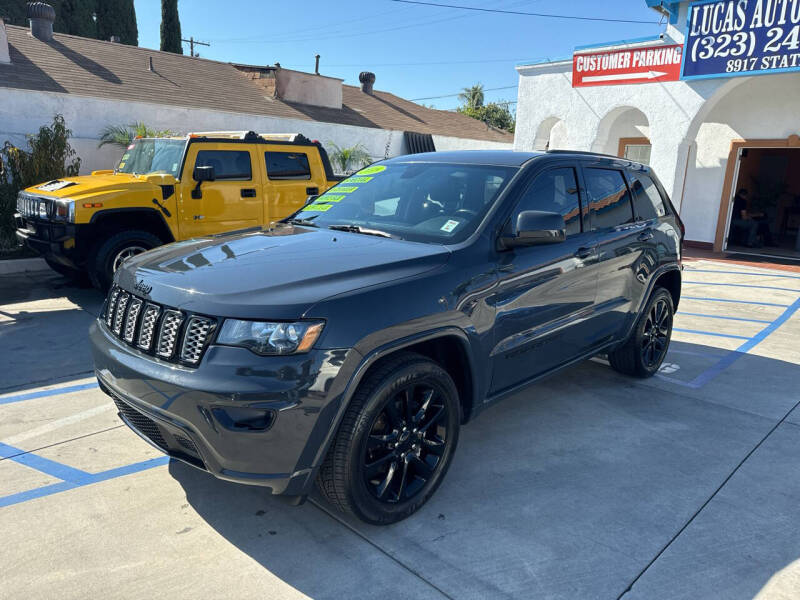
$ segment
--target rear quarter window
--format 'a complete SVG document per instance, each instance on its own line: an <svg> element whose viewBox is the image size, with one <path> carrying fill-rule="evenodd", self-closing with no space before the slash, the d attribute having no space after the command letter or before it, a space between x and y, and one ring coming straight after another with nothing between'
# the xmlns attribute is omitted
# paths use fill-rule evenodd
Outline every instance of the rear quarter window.
<svg viewBox="0 0 800 600"><path fill-rule="evenodd" d="M630 196L627 185L621 171L614 169L593 168L584 168L584 174L589 200L589 208L591 215L592 230L606 229L633 222L634 218Z"/></svg>
<svg viewBox="0 0 800 600"><path fill-rule="evenodd" d="M267 151L265 155L267 173L269 180L310 180L311 174L308 157L305 153L299 152L271 152Z"/></svg>
<svg viewBox="0 0 800 600"><path fill-rule="evenodd" d="M664 216L667 214L665 203L657 187L651 177L644 173L629 173L634 201L634 207L637 218L644 220L649 220Z"/></svg>

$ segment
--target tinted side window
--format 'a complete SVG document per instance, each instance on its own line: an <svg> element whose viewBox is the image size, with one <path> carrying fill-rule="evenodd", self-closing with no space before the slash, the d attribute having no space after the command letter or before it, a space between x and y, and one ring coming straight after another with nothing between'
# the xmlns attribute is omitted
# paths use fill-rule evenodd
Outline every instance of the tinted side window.
<svg viewBox="0 0 800 600"><path fill-rule="evenodd" d="M250 180L252 176L250 153L246 151L218 150L202 150L198 152L195 167L206 166L210 166L214 167L216 179Z"/></svg>
<svg viewBox="0 0 800 600"><path fill-rule="evenodd" d="M666 210L663 199L653 181L648 174L641 173L630 173L632 184L632 189L636 216L643 220L648 220L660 217L666 215Z"/></svg>
<svg viewBox="0 0 800 600"><path fill-rule="evenodd" d="M311 178L311 174L307 155L304 153L280 152L266 152L265 156L268 178L271 180L307 180Z"/></svg>
<svg viewBox="0 0 800 600"><path fill-rule="evenodd" d="M568 236L577 234L581 232L580 208L578 186L574 168L556 168L544 172L538 176L525 192L517 206L515 214L528 210L555 212L561 214L564 219Z"/></svg>
<svg viewBox="0 0 800 600"><path fill-rule="evenodd" d="M584 172L589 199L589 207L592 217L592 226L594 230L614 227L623 224L633 222L633 212L628 189L621 171L609 169L593 168L585 168Z"/></svg>

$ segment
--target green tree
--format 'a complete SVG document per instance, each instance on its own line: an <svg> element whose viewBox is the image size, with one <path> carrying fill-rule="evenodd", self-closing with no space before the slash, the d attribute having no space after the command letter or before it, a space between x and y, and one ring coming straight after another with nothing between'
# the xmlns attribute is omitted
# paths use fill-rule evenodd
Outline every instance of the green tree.
<svg viewBox="0 0 800 600"><path fill-rule="evenodd" d="M475 109L483 106L484 100L484 93L483 84L479 83L467 88L463 88L463 90L458 97L466 107Z"/></svg>
<svg viewBox="0 0 800 600"><path fill-rule="evenodd" d="M510 132L513 132L515 128L515 117L508 108L508 103L499 102L497 103L491 103L477 107L463 106L456 110L461 113L481 121L490 126Z"/></svg>
<svg viewBox="0 0 800 600"><path fill-rule="evenodd" d="M15 246L13 215L15 210L17 193L22 189L40 183L66 176L74 176L78 174L81 162L68 142L71 132L66 126L63 115L55 115L52 124L42 126L37 134L27 136L29 150L22 149L6 141L0 152L0 251L6 251Z"/></svg>
<svg viewBox="0 0 800 600"><path fill-rule="evenodd" d="M111 145L126 148L137 137L147 138L168 137L176 135L171 130L158 130L150 127L142 122L137 122L127 125L109 125L102 130L100 140L98 147L102 147L106 145Z"/></svg>
<svg viewBox="0 0 800 600"><path fill-rule="evenodd" d="M162 14L160 33L161 41L160 50L179 54L183 54L181 29L178 8L178 0L161 0Z"/></svg>
<svg viewBox="0 0 800 600"><path fill-rule="evenodd" d="M27 0L4 0L0 5L0 18L4 18L8 24L20 26L28 26L27 15Z"/></svg>
<svg viewBox="0 0 800 600"><path fill-rule="evenodd" d="M97 0L62 0L53 4L56 12L56 20L54 24L54 30L58 32L84 37L93 38L97 38L97 27L94 18L95 11L97 4Z"/></svg>
<svg viewBox="0 0 800 600"><path fill-rule="evenodd" d="M341 147L332 141L328 141L329 145L334 149L330 154L330 159L338 173L345 174L361 168L372 162L371 157L362 144L357 144L351 147Z"/></svg>
<svg viewBox="0 0 800 600"><path fill-rule="evenodd" d="M118 36L121 43L135 46L138 45L138 32L135 9L133 0L98 0L96 11L97 39L108 40L113 36Z"/></svg>

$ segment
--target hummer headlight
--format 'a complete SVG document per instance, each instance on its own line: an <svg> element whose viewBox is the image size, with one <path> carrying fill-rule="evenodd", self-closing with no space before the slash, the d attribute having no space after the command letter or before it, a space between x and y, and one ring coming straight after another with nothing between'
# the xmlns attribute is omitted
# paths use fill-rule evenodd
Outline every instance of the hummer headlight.
<svg viewBox="0 0 800 600"><path fill-rule="evenodd" d="M325 324L320 321L301 321L292 323L252 321L233 319L226 319L216 340L216 344L246 347L258 355L283 355L308 352L317 340Z"/></svg>

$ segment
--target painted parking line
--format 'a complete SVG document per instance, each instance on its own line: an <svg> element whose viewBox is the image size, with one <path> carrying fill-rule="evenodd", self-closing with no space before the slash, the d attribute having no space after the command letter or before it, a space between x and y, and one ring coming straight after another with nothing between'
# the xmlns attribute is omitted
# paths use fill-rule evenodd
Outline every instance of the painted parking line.
<svg viewBox="0 0 800 600"><path fill-rule="evenodd" d="M687 382L660 374L656 376L662 379L681 386L696 389L700 389L741 358L756 346L765 340L775 331L790 319L800 308L800 297L795 302L788 306L784 312L758 333L734 350L723 357L707 370L701 373L691 381Z"/></svg>
<svg viewBox="0 0 800 600"><path fill-rule="evenodd" d="M676 314L679 316L691 316L703 318L709 318L727 320L768 324L772 322L771 320L757 319L717 315L702 313L697 313L680 311Z"/></svg>
<svg viewBox="0 0 800 600"><path fill-rule="evenodd" d="M39 391L3 397L0 397L0 405L8 404L28 400L61 394L65 394L90 389L97 388L99 384L96 381L87 383Z"/></svg>
<svg viewBox="0 0 800 600"><path fill-rule="evenodd" d="M6 444L0 442L0 458L7 459L23 465L64 481L77 484L83 484L91 474L85 471L68 466Z"/></svg>
<svg viewBox="0 0 800 600"><path fill-rule="evenodd" d="M737 287L746 288L751 288L768 290L785 291L795 293L799 293L800 289L758 285L733 283L719 282L711 282L691 281L685 280L681 283L695 285L718 286Z"/></svg>
<svg viewBox="0 0 800 600"><path fill-rule="evenodd" d="M82 472L86 475L80 482L65 481L22 492L0 497L0 508L6 507L42 497L48 496L69 490L94 484L150 469L168 464L171 459L167 456L161 456L94 474Z"/></svg>
<svg viewBox="0 0 800 600"><path fill-rule="evenodd" d="M705 301L727 303L745 304L777 307L784 308L790 307L791 305L763 302L727 299L708 297L698 297L681 295L681 299L701 301Z"/></svg>
<svg viewBox="0 0 800 600"><path fill-rule="evenodd" d="M746 272L722 270L706 269L698 269L685 267L684 271L721 274L740 275L748 276L771 277L779 278L798 279L800 280L800 276L796 275L778 274L770 271L764 272Z"/></svg>
<svg viewBox="0 0 800 600"><path fill-rule="evenodd" d="M710 336L736 339L749 340L750 338L746 336L737 335L706 331L673 327L673 331L678 331L678 332Z"/></svg>

